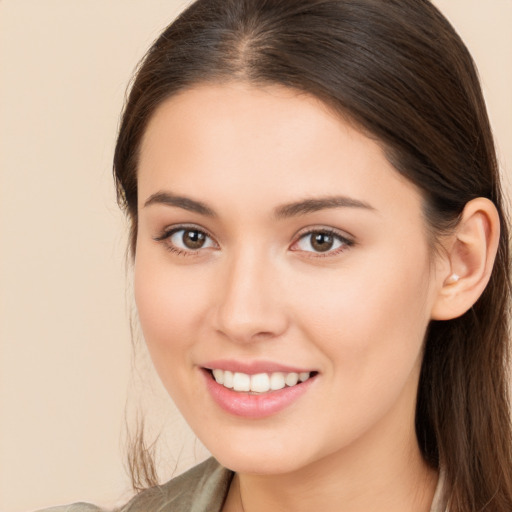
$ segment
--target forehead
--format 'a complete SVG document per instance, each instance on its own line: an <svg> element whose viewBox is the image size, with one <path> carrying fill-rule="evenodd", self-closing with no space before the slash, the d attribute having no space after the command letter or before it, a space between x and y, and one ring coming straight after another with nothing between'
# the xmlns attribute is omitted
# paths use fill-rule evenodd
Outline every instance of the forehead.
<svg viewBox="0 0 512 512"><path fill-rule="evenodd" d="M251 204L250 198L258 197L278 203L295 200L297 196L311 196L338 193L355 197L366 202L385 203L398 198L417 207L420 199L416 188L398 173L385 157L379 144L362 133L315 97L279 86L255 87L240 82L220 85L202 85L186 90L162 103L158 108L149 123L141 145L138 182L140 202L160 189L168 189L176 193L196 194L214 201L240 201L241 206Z"/></svg>

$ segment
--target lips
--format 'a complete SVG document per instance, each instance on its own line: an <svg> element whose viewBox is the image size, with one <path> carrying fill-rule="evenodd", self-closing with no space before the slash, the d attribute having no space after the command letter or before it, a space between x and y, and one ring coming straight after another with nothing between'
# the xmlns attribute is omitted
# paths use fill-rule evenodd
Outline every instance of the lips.
<svg viewBox="0 0 512 512"><path fill-rule="evenodd" d="M277 413L290 406L310 389L318 377L318 371L296 368L268 362L261 362L243 363L231 361L212 361L201 368L207 388L215 403L230 414L252 419L263 418Z"/></svg>

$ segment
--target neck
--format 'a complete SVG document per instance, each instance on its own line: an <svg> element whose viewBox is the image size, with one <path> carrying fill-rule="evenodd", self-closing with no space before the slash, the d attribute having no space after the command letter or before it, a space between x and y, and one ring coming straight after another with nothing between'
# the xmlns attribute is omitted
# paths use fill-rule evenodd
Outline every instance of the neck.
<svg viewBox="0 0 512 512"><path fill-rule="evenodd" d="M223 512L309 512L316 509L325 512L380 512L387 509L396 512L429 512L438 479L437 473L426 465L418 448L413 421L408 428L397 428L396 424L385 425L342 450L319 459L309 465L289 473L274 475L236 474Z"/></svg>
<svg viewBox="0 0 512 512"><path fill-rule="evenodd" d="M324 472L326 467L320 468L317 463L300 474L272 476L236 475L234 485L235 498L238 503L237 512L309 512L313 510L321 510L325 512L380 512L384 510L392 510L396 512L429 512L437 481L437 473L424 465L413 470L411 466L403 470L392 468L388 471L378 472L371 466L366 469L360 466L360 472L347 473L337 470Z"/></svg>

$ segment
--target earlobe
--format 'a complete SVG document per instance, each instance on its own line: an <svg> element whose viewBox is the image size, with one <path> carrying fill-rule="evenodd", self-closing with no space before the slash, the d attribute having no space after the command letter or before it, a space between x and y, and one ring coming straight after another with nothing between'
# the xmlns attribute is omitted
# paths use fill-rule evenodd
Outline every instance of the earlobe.
<svg viewBox="0 0 512 512"><path fill-rule="evenodd" d="M484 290L490 278L498 247L500 230L499 216L495 206L490 200L483 198L476 198L466 204L459 223L445 248L450 270L438 276L438 292L432 310L431 316L432 320L448 320L461 316L473 306Z"/></svg>
<svg viewBox="0 0 512 512"><path fill-rule="evenodd" d="M458 274L454 273L453 273L445 280L444 284L447 285L453 284L459 281L460 277Z"/></svg>

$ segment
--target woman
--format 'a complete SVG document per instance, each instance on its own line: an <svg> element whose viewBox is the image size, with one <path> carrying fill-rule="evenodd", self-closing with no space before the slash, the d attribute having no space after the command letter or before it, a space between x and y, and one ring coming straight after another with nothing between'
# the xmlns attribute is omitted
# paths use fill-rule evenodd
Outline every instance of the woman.
<svg viewBox="0 0 512 512"><path fill-rule="evenodd" d="M506 372L510 286L508 231L491 132L475 69L465 46L442 15L426 0L310 0L287 2L264 0L200 0L191 5L155 42L138 70L121 122L114 163L120 203L130 218L137 307L144 336L160 379L190 425L214 458L167 484L142 491L124 510L265 511L283 510L504 511L512 510L512 482ZM143 472L148 454L142 451L133 466Z"/></svg>

